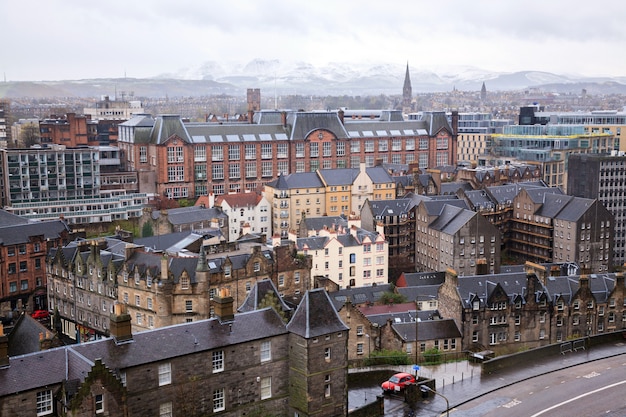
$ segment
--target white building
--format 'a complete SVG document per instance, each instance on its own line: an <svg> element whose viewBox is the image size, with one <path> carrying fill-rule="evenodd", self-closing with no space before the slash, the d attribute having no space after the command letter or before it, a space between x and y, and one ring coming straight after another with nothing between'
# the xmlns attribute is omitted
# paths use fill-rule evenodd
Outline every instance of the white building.
<svg viewBox="0 0 626 417"><path fill-rule="evenodd" d="M213 195L209 196L209 203L211 207L220 206L223 212L228 216L229 226L229 230L228 241L235 241L243 235L247 231L253 234L263 234L268 237L272 237L271 221L272 223L270 203L265 197L247 190L245 192L224 194L219 196L212 201Z"/></svg>
<svg viewBox="0 0 626 417"><path fill-rule="evenodd" d="M295 241L298 253L312 256L312 262L311 277L318 276L323 276L333 281L342 288L369 286L376 284L386 284L388 280L388 244L383 234L379 232L370 232L354 225L348 226L347 222L343 223L339 222L319 231L318 235L304 238L297 238L294 234L290 234L290 240Z"/></svg>

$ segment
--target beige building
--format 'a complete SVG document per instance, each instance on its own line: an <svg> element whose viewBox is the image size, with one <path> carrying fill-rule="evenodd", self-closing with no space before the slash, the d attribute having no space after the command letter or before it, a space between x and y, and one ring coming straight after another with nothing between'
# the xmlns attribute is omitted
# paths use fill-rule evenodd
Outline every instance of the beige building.
<svg viewBox="0 0 626 417"><path fill-rule="evenodd" d="M357 287L386 284L388 280L388 244L383 234L378 232L370 232L353 225L349 227L347 223L334 225L319 231L318 236L298 238L293 234L289 237L295 241L298 253L312 257L311 276L323 276L337 284L340 288Z"/></svg>
<svg viewBox="0 0 626 417"><path fill-rule="evenodd" d="M263 194L272 207L272 228L274 235L283 238L287 238L290 231L295 231L303 218L308 217L318 217L326 213L325 186L315 172L280 175L277 179L266 184Z"/></svg>

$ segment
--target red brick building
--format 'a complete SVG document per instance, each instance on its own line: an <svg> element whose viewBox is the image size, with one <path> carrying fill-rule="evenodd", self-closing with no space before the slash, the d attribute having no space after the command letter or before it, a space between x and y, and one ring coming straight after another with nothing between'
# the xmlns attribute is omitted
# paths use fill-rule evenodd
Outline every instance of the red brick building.
<svg viewBox="0 0 626 417"><path fill-rule="evenodd" d="M361 162L373 167L377 161L396 164L416 164L422 169L445 165L455 165L457 157L456 135L444 112L425 112L420 120L404 120L401 111L383 111L377 119L344 119L343 110L302 112L262 111L253 115L247 123L185 123L179 115L139 116L119 125L119 144L130 168L140 172L141 192L153 192L175 199L201 196L213 192L216 196L230 192L256 191L280 174L299 172L313 172L319 169L358 168Z"/></svg>
<svg viewBox="0 0 626 417"><path fill-rule="evenodd" d="M47 282L46 275L46 255L49 248L59 246L66 242L70 234L67 225L60 220L33 223L19 217L0 210L0 311L7 312L28 305L28 310L45 309L47 304L46 300L47 296L46 289ZM30 301L32 296L32 305Z"/></svg>

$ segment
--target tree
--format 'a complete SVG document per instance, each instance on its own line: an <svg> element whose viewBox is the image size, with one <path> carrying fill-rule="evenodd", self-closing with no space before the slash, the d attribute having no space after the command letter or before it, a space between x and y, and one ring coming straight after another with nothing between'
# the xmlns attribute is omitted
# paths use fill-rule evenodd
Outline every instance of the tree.
<svg viewBox="0 0 626 417"><path fill-rule="evenodd" d="M142 229L142 237L152 237L154 234L154 232L152 224L150 221L147 221L143 224Z"/></svg>
<svg viewBox="0 0 626 417"><path fill-rule="evenodd" d="M40 137L39 126L33 123L28 123L22 126L20 134L19 141L25 148L29 148L33 145L39 143Z"/></svg>

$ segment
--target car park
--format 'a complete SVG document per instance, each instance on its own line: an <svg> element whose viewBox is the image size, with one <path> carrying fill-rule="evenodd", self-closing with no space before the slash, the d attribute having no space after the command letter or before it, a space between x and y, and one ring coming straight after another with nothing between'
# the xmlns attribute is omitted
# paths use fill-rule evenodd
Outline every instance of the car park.
<svg viewBox="0 0 626 417"><path fill-rule="evenodd" d="M397 373L392 375L389 379L381 384L381 387L385 393L393 392L400 392L404 390L406 386L410 385L415 384L415 377L408 373Z"/></svg>

